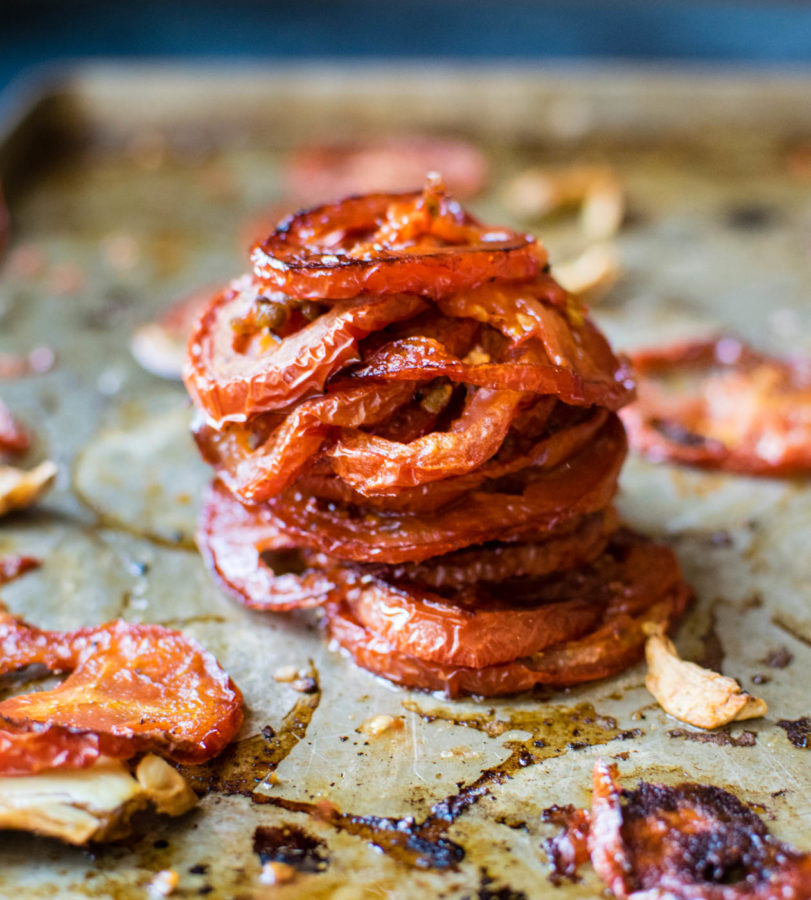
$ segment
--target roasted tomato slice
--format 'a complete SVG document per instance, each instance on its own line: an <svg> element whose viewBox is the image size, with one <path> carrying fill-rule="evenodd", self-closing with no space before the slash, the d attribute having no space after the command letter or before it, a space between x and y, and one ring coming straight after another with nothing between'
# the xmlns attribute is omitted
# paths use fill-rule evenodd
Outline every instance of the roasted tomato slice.
<svg viewBox="0 0 811 900"><path fill-rule="evenodd" d="M457 203L446 196L442 184L429 180L424 193L399 194L368 194L300 213L284 221L268 238L254 247L251 256L257 276L291 296L334 300L362 294L416 293L436 297L480 284L490 279L525 280L534 277L546 263L546 254L533 237L501 228L487 228L465 213Z"/></svg>
<svg viewBox="0 0 811 900"><path fill-rule="evenodd" d="M40 731L47 726L97 736L99 752L126 759L140 752L152 751L181 763L199 763L221 752L237 733L243 718L241 693L211 655L189 637L161 626L128 624L121 621L70 632L45 632L5 615L0 626L0 675L38 662L55 672L71 672L65 680L52 690L16 696L0 702L0 719L13 731Z"/></svg>
<svg viewBox="0 0 811 900"><path fill-rule="evenodd" d="M471 353L464 359L457 358L438 340L421 336L414 336L393 341L383 346L359 367L353 370L346 379L347 383L382 382L394 380L426 381L441 377L457 382L485 387L523 391L555 396L565 403L580 406L599 405L615 411L628 403L634 397L634 383L623 361L615 360L616 366L591 377L580 370L565 364L552 363L540 343L535 338L507 351L503 359L494 361L487 353ZM597 334L590 325L587 331Z"/></svg>
<svg viewBox="0 0 811 900"><path fill-rule="evenodd" d="M622 531L602 557L582 569L567 572L537 587L541 599L558 607L554 613L545 612L543 605L527 608L517 617L515 605L506 616L499 608L456 609L431 597L421 604L413 592L387 590L375 595L375 586L359 584L347 592L344 601L327 605L328 631L358 664L403 685L429 690L443 690L451 696L461 693L492 695L519 692L537 684L564 686L598 679L620 672L642 657L647 622L676 623L691 598L671 550ZM519 658L520 653L534 641L542 642L544 648ZM514 583L509 587L514 596L528 586ZM463 657L480 660L475 667L458 662ZM555 641L544 644L544 625ZM501 663L482 664L481 660L501 657Z"/></svg>
<svg viewBox="0 0 811 900"><path fill-rule="evenodd" d="M433 513L415 514L352 509L306 497L293 487L267 503L283 528L300 546L315 549L343 560L392 563L421 560L485 541L515 539L524 534L550 530L575 518L605 509L615 494L617 476L626 453L625 434L616 416L611 416L587 446L557 467L524 473L514 492L498 491L470 491L463 500Z"/></svg>
<svg viewBox="0 0 811 900"><path fill-rule="evenodd" d="M493 542L430 558L420 563L406 563L394 566L357 565L357 571L377 577L390 583L412 585L440 592L447 597L447 592L469 589L479 584L498 585L503 582L514 583L516 579L537 579L589 563L604 550L610 536L617 528L617 517L612 507L605 511L584 518L563 529L547 534L535 541L505 544ZM487 606L486 595L481 604Z"/></svg>
<svg viewBox="0 0 811 900"><path fill-rule="evenodd" d="M334 392L304 401L279 422L264 422L255 420L249 425L228 424L217 430L205 420L196 422L194 428L195 438L205 459L219 468L222 481L247 503L255 503L276 495L295 479L315 457L330 432L345 428L367 426L387 419L412 397L414 385L406 381L389 385L367 385ZM261 426L271 425L266 436L260 432Z"/></svg>
<svg viewBox="0 0 811 900"><path fill-rule="evenodd" d="M329 501L359 507L365 506L382 511L409 513L427 513L449 505L474 490L493 490L499 480L512 476L526 481L542 470L555 468L583 450L603 427L609 415L605 410L595 409L586 413L570 408L566 412L572 415L571 420L561 416L554 425L550 425L550 433L527 445L522 444L517 428L508 434L509 448L503 445L497 456L487 461L471 472L412 487L401 488L393 493L360 493L342 479L318 470L324 467L317 463L310 472L301 476L296 484L301 493Z"/></svg>
<svg viewBox="0 0 811 900"><path fill-rule="evenodd" d="M367 140L306 146L295 151L289 158L284 175L288 193L304 202L316 202L328 197L338 197L370 192L398 192L407 191L422 183L429 171L441 172L450 192L461 199L473 196L481 190L486 182L489 166L482 152L472 145L462 140L429 135L409 134Z"/></svg>
<svg viewBox="0 0 811 900"><path fill-rule="evenodd" d="M532 657L502 664L475 668L434 663L398 651L386 640L360 624L346 603L331 603L326 606L328 633L345 649L358 665L404 686L429 691L442 691L451 698L464 694L491 696L519 693L537 685L566 686L599 679L619 673L641 658L645 639L644 630L645 623L666 620L684 608L687 600L682 589L676 589L654 606L636 617L620 616L591 635L552 647Z"/></svg>
<svg viewBox="0 0 811 900"><path fill-rule="evenodd" d="M368 630L382 637L397 651L429 662L478 668L512 661L582 635L600 618L602 609L585 597L561 602L526 606L493 600L486 606L470 607L446 600L422 587L396 586L377 579L369 579L365 584L360 581L346 591L346 602L354 617Z"/></svg>
<svg viewBox="0 0 811 900"><path fill-rule="evenodd" d="M479 389L469 394L463 412L446 431L434 431L407 444L393 441L358 430L345 430L329 452L336 473L357 491L364 494L391 493L401 488L412 487L467 473L482 465L499 450L522 403L527 403L528 397L520 392Z"/></svg>
<svg viewBox="0 0 811 900"><path fill-rule="evenodd" d="M334 585L326 573L308 568L297 549L299 545L283 531L271 510L266 506L248 507L236 500L221 483L216 482L207 489L198 536L198 543L206 563L229 594L251 609L280 611L317 606L325 601ZM271 565L288 571L277 573Z"/></svg>
<svg viewBox="0 0 811 900"><path fill-rule="evenodd" d="M258 325L246 332L234 323L245 321L258 302L256 286L244 279L216 297L206 310L191 335L184 377L187 388L197 403L219 424L228 421L240 422L260 413L281 409L310 395L321 392L329 376L358 356L357 344L361 338L394 322L409 318L425 308L426 302L417 296L388 295L379 297L364 296L340 302L282 339L269 328Z"/></svg>
<svg viewBox="0 0 811 900"><path fill-rule="evenodd" d="M636 352L632 360L640 376L638 400L622 414L634 449L652 458L753 475L794 475L811 473L811 362L785 361L760 354L733 338L723 337L708 342L690 342Z"/></svg>
<svg viewBox="0 0 811 900"><path fill-rule="evenodd" d="M99 737L94 734L73 731L55 726L45 726L42 730L18 732L0 729L0 777L32 775L42 771L61 768L82 769L92 765L101 755Z"/></svg>
<svg viewBox="0 0 811 900"><path fill-rule="evenodd" d="M673 786L641 782L635 790L623 790L619 784L617 767L598 760L594 767L592 811L572 810L562 817L566 826L561 836L548 842L547 849L554 864L564 866L558 872L573 877L587 850L596 872L617 899L641 900L655 896L684 900L769 900L811 897L811 853L801 853L773 838L762 820L745 804L729 792L712 785L685 783Z"/></svg>

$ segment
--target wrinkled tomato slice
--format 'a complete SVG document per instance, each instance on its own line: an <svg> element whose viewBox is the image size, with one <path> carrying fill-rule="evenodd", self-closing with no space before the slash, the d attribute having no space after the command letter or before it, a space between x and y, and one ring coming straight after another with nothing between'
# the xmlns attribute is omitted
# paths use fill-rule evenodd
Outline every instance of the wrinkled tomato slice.
<svg viewBox="0 0 811 900"><path fill-rule="evenodd" d="M456 202L446 197L442 186L431 182L423 193L401 194L369 194L348 199L294 215L281 224L268 238L254 247L251 256L257 276L291 296L334 300L363 294L416 293L436 297L480 284L490 279L524 280L534 277L546 263L546 253L531 236L484 226L465 213Z"/></svg>
<svg viewBox="0 0 811 900"><path fill-rule="evenodd" d="M0 777L32 775L42 771L64 768L71 769L81 769L92 765L101 755L98 735L74 732L54 726L47 726L39 731L21 732L0 730Z"/></svg>
<svg viewBox="0 0 811 900"><path fill-rule="evenodd" d="M676 610L676 619L688 600L679 589L637 617L621 616L591 635L555 646L532 657L502 664L475 668L429 662L398 651L387 641L359 623L346 603L331 603L326 606L328 632L359 666L404 686L429 691L441 691L451 698L464 694L491 696L519 693L537 685L566 686L599 679L619 673L642 658L645 638L644 627L647 622L667 621Z"/></svg>
<svg viewBox="0 0 811 900"><path fill-rule="evenodd" d="M358 358L357 342L365 336L394 322L410 318L425 307L425 301L416 296L389 295L380 297L361 297L339 303L282 340L262 327L249 334L235 332L234 321L246 318L257 302L256 288L244 279L217 296L205 311L191 335L184 379L190 394L215 422L242 421L260 413L281 409L309 395L321 392L329 376L348 363Z"/></svg>
<svg viewBox="0 0 811 900"><path fill-rule="evenodd" d="M418 513L426 513L451 504L475 489L489 489L497 480L514 475L524 478L535 470L550 469L561 464L584 449L605 424L610 414L604 410L596 409L583 420L574 422L524 448L519 447L515 452L504 451L467 474L449 477L410 488L402 488L391 494L361 494L340 478L315 471L302 475L295 484L301 494L352 506L366 506L380 511Z"/></svg>
<svg viewBox="0 0 811 900"><path fill-rule="evenodd" d="M811 473L811 364L781 360L762 355L733 338L723 337L710 341L689 342L637 352L632 359L640 375L638 401L622 413L634 449L658 461L668 461L753 475L793 475Z"/></svg>
<svg viewBox="0 0 811 900"><path fill-rule="evenodd" d="M532 470L516 493L473 490L460 502L432 513L416 514L347 509L309 497L292 488L267 503L283 528L300 546L315 549L344 560L393 563L417 561L490 540L510 540L530 531L539 532L552 529L579 516L601 511L609 504L616 490L617 477L626 453L625 433L616 416L611 416L587 446L559 466L546 470Z"/></svg>
<svg viewBox="0 0 811 900"><path fill-rule="evenodd" d="M405 583L443 592L467 589L481 583L485 585L530 578L539 579L556 572L575 568L590 562L604 550L610 536L617 528L617 515L610 507L606 511L585 518L573 527L564 528L531 542L506 544L495 543L471 547L428 559L420 563L408 563L395 566L358 565L357 570L397 584ZM479 605L486 606L486 599Z"/></svg>
<svg viewBox="0 0 811 900"><path fill-rule="evenodd" d="M270 509L265 506L247 507L232 497L224 486L218 482L207 488L198 536L198 544L207 565L230 595L252 609L281 611L312 607L323 603L334 585L326 573L305 568L297 551L299 545L284 533ZM267 560L275 558L277 566L297 569L277 574Z"/></svg>
<svg viewBox="0 0 811 900"><path fill-rule="evenodd" d="M452 381L497 389L505 389L557 396L562 402L579 406L599 405L615 411L629 402L634 397L634 384L628 369L622 360L615 360L617 367L590 378L574 368L550 363L545 351L533 340L514 350L505 360L497 361L460 359L449 352L445 346L434 338L410 337L390 342L349 375L347 382L404 380L425 381L444 376Z"/></svg>
<svg viewBox="0 0 811 900"><path fill-rule="evenodd" d="M594 869L615 897L636 900L658 896L682 900L769 900L811 897L811 854L799 852L774 838L762 820L734 795L714 785L688 783L669 785L640 782L635 790L622 789L616 765L599 760L594 765L592 810L560 810L564 833L548 842L547 849L559 872L574 878L578 865L590 856Z"/></svg>
<svg viewBox="0 0 811 900"><path fill-rule="evenodd" d="M227 425L218 430L205 421L195 423L195 437L205 459L220 468L220 479L247 503L256 503L276 495L293 481L318 453L329 434L334 430L374 424L387 419L412 397L414 385L406 381L389 385L369 385L352 388L305 400L291 412L263 439L255 439L255 425Z"/></svg>
<svg viewBox="0 0 811 900"><path fill-rule="evenodd" d="M6 616L0 624L0 675L38 662L55 672L70 672L66 679L52 690L16 696L0 702L0 718L12 731L39 732L48 727L97 736L99 752L124 759L149 750L179 762L197 764L221 752L237 733L243 718L241 693L211 655L189 637L161 626L128 624L121 621L70 632L43 631Z"/></svg>
<svg viewBox="0 0 811 900"><path fill-rule="evenodd" d="M345 430L329 452L336 474L361 494L391 493L401 488L412 487L471 472L495 455L507 435L521 404L526 402L526 396L520 392L479 389L468 396L463 412L447 431L434 431L407 444L389 440L360 430Z"/></svg>
<svg viewBox="0 0 811 900"><path fill-rule="evenodd" d="M601 616L600 607L580 597L569 601L525 607L494 604L490 607L469 608L447 601L421 587L398 587L376 579L347 590L346 602L353 615L361 625L383 638L397 651L429 662L478 668L512 661L581 635Z"/></svg>
<svg viewBox="0 0 811 900"><path fill-rule="evenodd" d="M541 579L508 580L503 586L479 584L441 597L419 585L408 586L357 575L345 577L344 599L354 618L368 630L385 639L395 650L428 662L477 668L533 657L525 662L541 674L547 683L588 680L641 649L644 636L636 617L680 587L680 570L671 550L620 532L604 554L589 564Z"/></svg>

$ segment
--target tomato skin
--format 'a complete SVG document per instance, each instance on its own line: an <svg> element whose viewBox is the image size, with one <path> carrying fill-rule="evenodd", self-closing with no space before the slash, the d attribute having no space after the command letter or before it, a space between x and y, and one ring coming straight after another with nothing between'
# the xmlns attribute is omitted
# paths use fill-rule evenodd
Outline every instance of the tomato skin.
<svg viewBox="0 0 811 900"><path fill-rule="evenodd" d="M71 672L55 689L16 696L0 702L0 719L17 731L38 732L51 725L55 737L61 740L65 731L96 736L100 753L123 759L150 750L178 762L197 764L221 752L238 731L244 714L241 693L210 653L179 632L156 625L135 625L119 621L69 632L46 632L4 615L0 624L0 640L4 650L0 665L0 675L39 662L54 672Z"/></svg>
<svg viewBox="0 0 811 900"><path fill-rule="evenodd" d="M637 351L631 358L640 376L638 401L621 413L634 449L652 459L757 476L787 476L811 474L811 375L808 362L781 360L761 354L732 337L724 336L707 341L691 341ZM668 389L668 377L690 378L692 387Z"/></svg>

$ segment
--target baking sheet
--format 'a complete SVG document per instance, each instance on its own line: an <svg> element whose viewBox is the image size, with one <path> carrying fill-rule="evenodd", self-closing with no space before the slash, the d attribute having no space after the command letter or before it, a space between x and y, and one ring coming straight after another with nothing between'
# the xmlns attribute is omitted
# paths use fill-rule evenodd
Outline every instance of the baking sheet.
<svg viewBox="0 0 811 900"><path fill-rule="evenodd" d="M35 271L0 270L0 354L50 344L58 358L51 373L0 383L1 396L39 435L30 461L49 456L60 464L59 486L38 509L0 523L0 551L41 555L45 566L2 590L8 607L44 627L71 627L121 617L182 627L215 653L246 694L248 715L241 741L222 764L196 772L195 785L206 793L198 809L179 820L144 819L133 840L85 852L26 835L0 834L0 895L19 897L141 897L157 871L174 868L181 878L174 896L243 897L592 897L602 889L591 873L575 884L551 885L541 843L554 829L541 823L540 811L553 803L587 803L594 757L616 758L625 779L716 782L754 804L780 838L811 847L811 771L807 751L793 747L775 721L808 715L811 672L811 491L806 483L739 478L628 461L619 504L629 522L672 543L699 598L676 640L687 657L707 659L768 700L768 717L724 730L719 743L707 743L652 704L641 667L586 688L497 700L452 702L395 688L359 670L325 645L311 615L263 616L242 610L219 593L192 548L197 501L207 475L187 434L190 412L183 390L139 370L126 348L132 329L173 299L246 270L244 221L280 198L279 165L289 148L312 139L415 129L465 135L481 144L493 161L492 190L474 208L494 221L510 221L499 195L508 177L527 164L597 159L614 165L629 193L631 215L618 240L625 277L593 313L618 347L729 328L765 349L811 349L811 185L788 176L785 151L811 132L807 119L811 80L628 71L315 69L243 71L97 67L61 73L50 86L7 100L0 173L14 213L12 254L24 245L42 256ZM305 870L289 885L260 884L261 855L286 842L298 846ZM320 689L305 695L273 680L273 671L288 664L312 669ZM549 223L542 231L554 259L570 251L574 239L564 223ZM357 729L379 713L404 717L405 728L369 739ZM772 669L762 660L783 645L794 655L788 668Z"/></svg>

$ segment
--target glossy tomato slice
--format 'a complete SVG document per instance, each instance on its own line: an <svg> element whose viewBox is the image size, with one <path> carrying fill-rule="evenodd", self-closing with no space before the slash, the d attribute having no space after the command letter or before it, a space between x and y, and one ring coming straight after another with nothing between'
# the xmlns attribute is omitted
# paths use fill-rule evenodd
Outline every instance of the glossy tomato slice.
<svg viewBox="0 0 811 900"><path fill-rule="evenodd" d="M568 521L605 509L615 494L618 474L626 453L625 434L616 416L611 416L588 445L559 466L546 470L533 470L516 493L474 490L465 495L464 500L432 513L416 514L364 510L359 512L303 495L292 488L267 503L283 528L300 546L318 550L343 560L392 563L417 561L490 540L517 539L523 534L550 530Z"/></svg>
<svg viewBox="0 0 811 900"><path fill-rule="evenodd" d="M434 431L407 444L389 440L361 430L345 429L328 454L338 475L357 491L363 494L392 493L398 489L416 486L467 473L479 467L498 452L522 403L527 403L528 397L521 392L492 390L483 388L469 393L463 412L446 431Z"/></svg>
<svg viewBox="0 0 811 900"><path fill-rule="evenodd" d="M48 726L96 736L100 753L125 758L150 750L181 763L199 763L221 752L239 730L243 717L241 693L211 655L190 638L162 626L128 624L121 621L70 632L45 632L6 616L0 624L0 644L3 648L0 675L38 662L55 672L71 672L65 680L52 690L12 697L0 702L0 718L14 730L40 732Z"/></svg>
<svg viewBox="0 0 811 900"><path fill-rule="evenodd" d="M546 263L546 254L533 237L501 228L487 228L465 213L456 202L446 197L442 185L430 181L424 193L400 194L368 194L303 212L286 220L268 238L254 247L251 256L257 276L291 296L334 300L362 294L415 293L435 297L472 287L491 279L524 280L534 277Z"/></svg>
<svg viewBox="0 0 811 900"><path fill-rule="evenodd" d="M300 558L296 541L285 534L271 510L267 506L248 507L236 500L221 483L215 482L206 492L198 535L198 544L207 565L227 592L249 608L280 611L317 606L324 602L334 585L326 573L315 570L308 570ZM266 560L275 556L277 565L297 570L277 574Z"/></svg>
<svg viewBox="0 0 811 900"><path fill-rule="evenodd" d="M693 594L680 579L680 571L671 552L671 570L676 574L649 590L635 583L636 566L624 571L628 557L644 555L646 544L651 548L648 569L660 562L667 550L635 537L620 535L617 548L606 551L606 564L617 579L613 582L591 580L602 589L594 602L599 611L591 631L572 638L566 638L536 653L499 664L474 667L438 662L399 650L388 638L363 625L353 609L353 597L327 606L327 625L330 635L363 667L403 685L432 691L441 690L451 696L467 693L488 696L521 692L535 685L565 686L603 678L623 670L643 657L646 624L657 622L673 625L679 619ZM520 643L525 637L514 633L508 618L500 622L502 641L495 635L475 631L466 620L469 635L475 635L487 654L496 645L498 655L507 654L507 642ZM408 646L433 657L444 651L418 630ZM395 608L390 622L386 622L386 606L376 612L376 622L382 622L388 634L400 640ZM415 613L430 635L442 631L429 620L438 613L434 607ZM571 591L576 582L577 572L562 578L563 595L572 600ZM630 593L638 595L635 603L611 600ZM456 622L444 632L449 639L459 632ZM404 615L405 630L415 626ZM563 620L562 631L573 626L571 621ZM444 652L455 657L456 649L452 646ZM488 624L493 626L496 619L490 615ZM408 633L401 638L404 644L408 642Z"/></svg>
<svg viewBox="0 0 811 900"><path fill-rule="evenodd" d="M83 732L77 733L55 726L45 726L42 730L17 732L0 729L0 777L32 775L42 771L61 768L82 769L92 765L101 755L98 735Z"/></svg>
<svg viewBox="0 0 811 900"><path fill-rule="evenodd" d="M358 358L358 340L392 323L415 316L427 303L417 296L390 295L378 297L364 296L336 304L294 333L282 339L263 327L247 334L235 332L233 322L247 316L257 301L257 289L250 281L243 279L214 298L191 335L184 377L186 386L196 403L219 425L227 421L241 422L260 413L281 409L308 396L322 391L328 378L341 367Z"/></svg>
<svg viewBox="0 0 811 900"><path fill-rule="evenodd" d="M573 367L551 363L544 349L536 339L529 339L524 344L509 351L503 359L494 361L487 355L460 359L449 352L443 344L432 338L416 336L397 340L386 344L346 378L347 384L399 380L426 381L441 377L466 384L556 396L565 403L580 406L598 405L615 411L626 404L634 397L634 384L630 371L622 360L615 360L616 368L590 376Z"/></svg>
<svg viewBox="0 0 811 900"><path fill-rule="evenodd" d="M709 341L689 342L637 352L632 359L640 375L638 401L622 413L634 449L658 461L668 461L759 476L807 474L811 472L811 361L784 361L760 354L733 338L723 337Z"/></svg>
<svg viewBox="0 0 811 900"><path fill-rule="evenodd" d="M514 583L516 579L540 579L555 573L586 565L603 552L611 535L617 529L617 516L612 507L602 512L586 517L531 542L495 543L471 547L428 559L420 563L406 563L394 566L358 565L357 570L395 584L408 584L442 592L467 590L479 584L497 585L503 582ZM487 593L477 605L487 607ZM476 604L467 592L465 602Z"/></svg>
<svg viewBox="0 0 811 900"><path fill-rule="evenodd" d="M567 601L529 606L491 602L490 606L468 607L446 600L422 587L395 586L376 578L349 588L346 594L347 606L360 624L383 638L396 650L429 662L478 668L512 661L582 635L600 618L602 609L585 598L577 598Z"/></svg>
<svg viewBox="0 0 811 900"><path fill-rule="evenodd" d="M196 422L194 429L195 437L205 460L218 467L221 480L247 503L256 503L276 495L291 483L313 460L329 435L337 430L371 425L387 419L412 398L415 386L407 381L387 385L366 385L333 392L303 401L264 435L256 427L265 423L255 421L247 425L228 424L217 430L206 420Z"/></svg>

